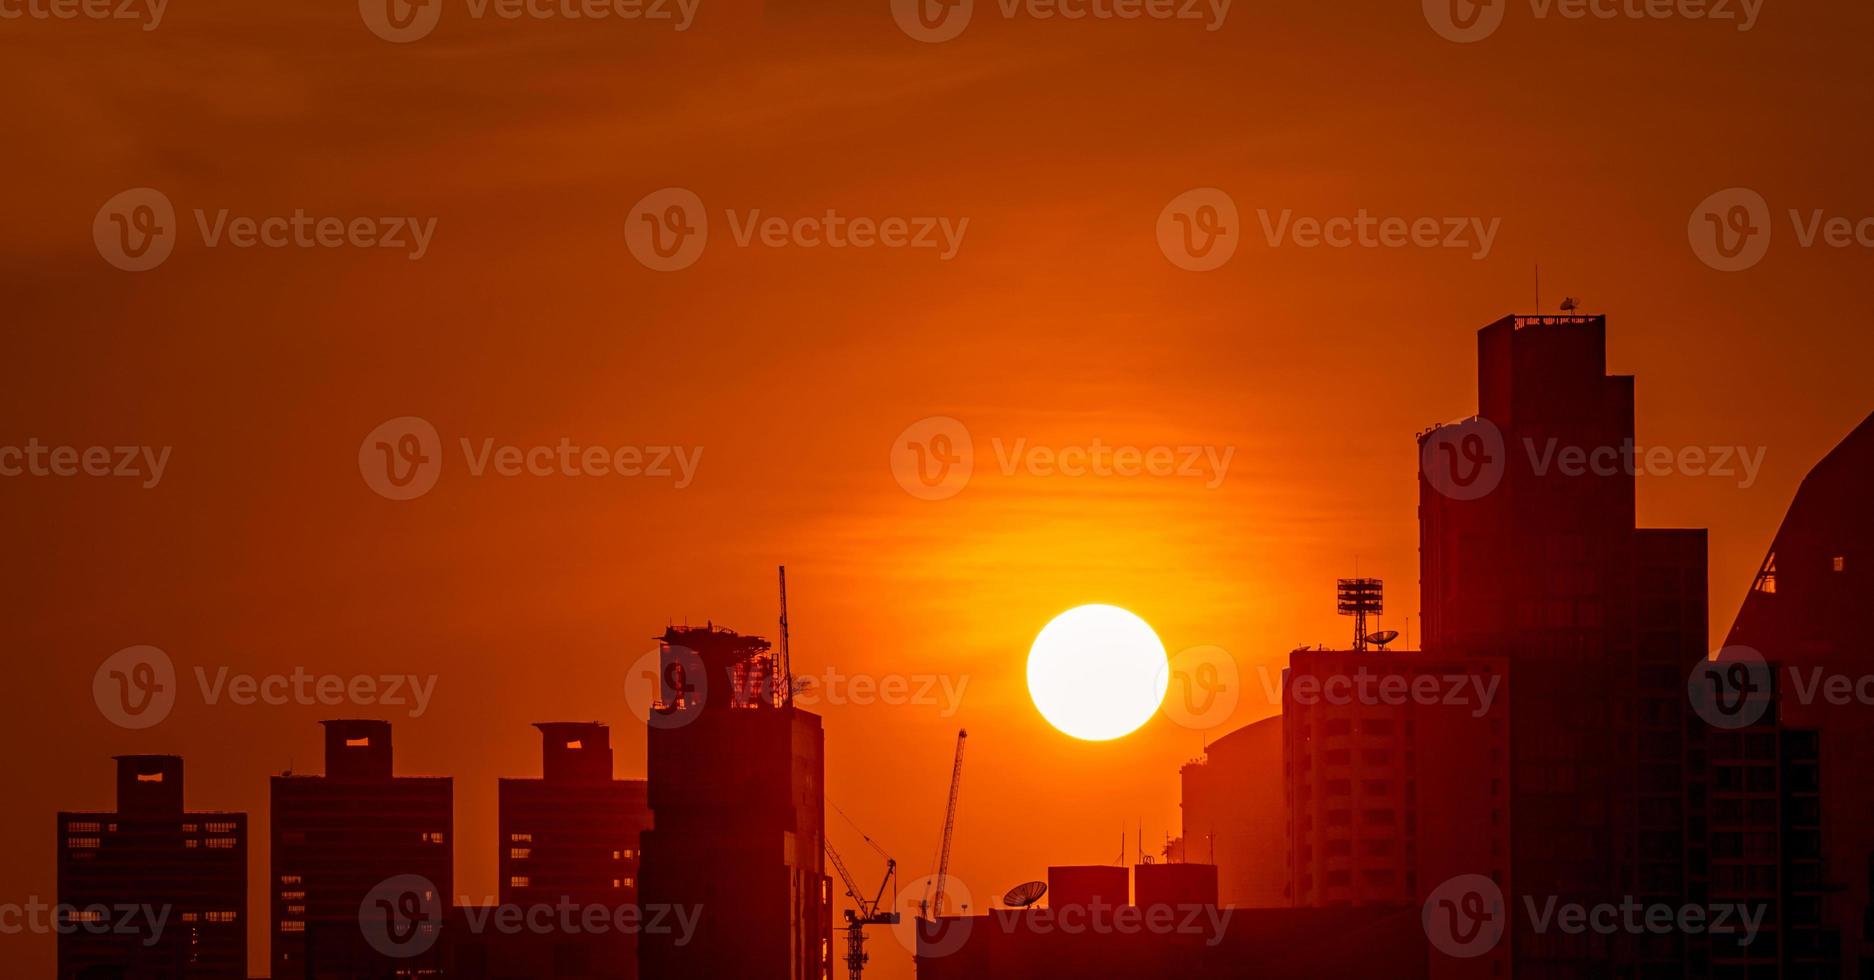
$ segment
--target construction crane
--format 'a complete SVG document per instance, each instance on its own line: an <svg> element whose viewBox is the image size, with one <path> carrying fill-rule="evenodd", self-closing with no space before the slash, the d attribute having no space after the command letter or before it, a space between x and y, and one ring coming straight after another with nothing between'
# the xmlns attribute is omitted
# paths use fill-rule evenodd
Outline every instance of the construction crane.
<svg viewBox="0 0 1874 980"><path fill-rule="evenodd" d="M956 814L967 731L959 729L947 808L942 835L937 873L935 877L934 896L930 902L925 904L922 911L925 917L941 917L944 909L943 901L945 893L953 832Z"/></svg>
<svg viewBox="0 0 1874 980"><path fill-rule="evenodd" d="M886 888L895 881L896 862L888 856L885 877L873 898L868 901L863 895L855 879L829 840L824 840L824 849L857 908L844 910L847 926L847 950L846 959L850 980L861 980L864 966L870 957L864 950L865 938L863 927L870 925L896 925L900 918L896 911L884 911L883 899ZM883 856L883 851L867 837L867 841Z"/></svg>
<svg viewBox="0 0 1874 980"><path fill-rule="evenodd" d="M794 679L791 671L791 655L789 643L789 628L785 571L785 566L778 567L780 609L779 618L778 684L780 689L778 706L782 707L791 706L793 702Z"/></svg>

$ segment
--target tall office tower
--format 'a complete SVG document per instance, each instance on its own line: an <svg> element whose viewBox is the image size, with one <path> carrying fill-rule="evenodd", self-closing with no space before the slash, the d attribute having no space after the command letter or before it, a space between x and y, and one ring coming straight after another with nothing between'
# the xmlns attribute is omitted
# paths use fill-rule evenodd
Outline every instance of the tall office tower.
<svg viewBox="0 0 1874 980"><path fill-rule="evenodd" d="M400 885L420 880L433 888L423 895L398 887L398 897L411 896L410 917L438 928L453 895L453 783L449 777L395 777L390 723L381 721L324 721L326 774L318 777L287 773L271 779L271 843L272 977L276 980L366 980L438 970L443 954L427 931L406 936L391 949L367 935L360 922L368 899L385 894L386 882Z"/></svg>
<svg viewBox="0 0 1874 980"><path fill-rule="evenodd" d="M1508 316L1479 331L1479 415L1421 433L1421 583L1423 646L1439 656L1503 656L1510 672L1512 908L1524 897L1590 906L1635 892L1679 903L1687 891L1687 815L1672 812L1688 778L1681 760L1691 759L1683 681L1703 655L1703 627L1695 624L1683 592L1705 578L1702 539L1696 532L1637 532L1635 522L1633 378L1605 374L1606 320L1602 316ZM1601 936L1536 931L1528 915L1511 915L1514 959L1518 974L1563 977L1605 974L1611 961L1640 975L1672 975L1699 968L1683 934ZM1680 596L1674 610L1641 609L1642 573L1655 591ZM1667 677L1679 678L1678 698L1666 703Z"/></svg>
<svg viewBox="0 0 1874 980"><path fill-rule="evenodd" d="M1869 643L1869 595L1874 592L1874 445L1874 416L1869 416L1805 477L1726 640L1727 652L1746 647L1776 667L1777 707L1785 733L1808 731L1819 737L1819 754L1825 765L1818 813L1825 881L1808 881L1802 865L1785 872L1796 885L1798 909L1819 896L1825 923L1840 932L1839 949L1822 956L1803 948L1810 941L1799 934L1789 940L1802 958L1820 960L1839 955L1844 975L1874 976L1874 906L1870 905L1874 872L1874 823L1868 819L1869 793L1858 788L1874 761L1874 729L1862 679L1874 675L1874 643ZM1813 827L1814 820L1800 819L1796 828Z"/></svg>
<svg viewBox="0 0 1874 980"><path fill-rule="evenodd" d="M660 704L649 720L648 798L655 828L644 833L639 896L646 907L684 908L701 912L694 938L647 932L639 939L640 975L648 980L684 980L695 977L734 977L740 980L825 980L832 970L831 885L824 866L823 735L819 716L794 708L768 640L710 626L667 629L660 647Z"/></svg>
<svg viewBox="0 0 1874 980"><path fill-rule="evenodd" d="M609 730L603 723L538 723L543 745L543 778L499 780L499 886L502 906L603 909L609 924L604 929L561 932L508 945L506 974L524 973L539 980L560 977L625 980L637 977L636 933L616 928L618 908L638 905L640 835L651 827L646 781L614 779Z"/></svg>
<svg viewBox="0 0 1874 980"><path fill-rule="evenodd" d="M1473 874L1487 877L1507 893L1510 885L1509 700L1513 682L1501 657L1437 657L1420 652L1296 650L1284 675L1282 715L1290 893L1297 908L1419 905L1448 881ZM1509 950L1506 944L1460 962L1436 959L1433 976L1506 976Z"/></svg>
<svg viewBox="0 0 1874 980"><path fill-rule="evenodd" d="M1282 717L1273 716L1236 729L1208 745L1203 758L1181 767L1183 836L1177 845L1176 860L1215 866L1219 879L1219 901L1225 907L1268 908L1289 906L1287 861L1270 845L1282 839L1288 826L1282 778Z"/></svg>
<svg viewBox="0 0 1874 980"><path fill-rule="evenodd" d="M192 980L196 978L245 978L247 974L247 814L232 812L191 812L184 809L183 759L172 756L117 756L116 811L58 813L58 904L75 910L61 920L57 942L58 978L68 980L107 976L127 980Z"/></svg>

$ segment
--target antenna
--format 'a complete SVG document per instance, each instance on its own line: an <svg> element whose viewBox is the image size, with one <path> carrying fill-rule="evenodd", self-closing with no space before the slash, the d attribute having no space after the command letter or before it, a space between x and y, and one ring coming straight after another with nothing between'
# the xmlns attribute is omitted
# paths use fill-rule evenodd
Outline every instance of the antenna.
<svg viewBox="0 0 1874 980"><path fill-rule="evenodd" d="M1351 616L1355 619L1355 632L1353 649L1358 652L1366 651L1368 640L1366 617L1370 614L1377 616L1383 611L1383 581L1376 578L1337 579L1337 608L1340 615Z"/></svg>
<svg viewBox="0 0 1874 980"><path fill-rule="evenodd" d="M1047 891L1047 883L1042 881L1031 881L1017 886L1006 893L1003 900L1005 905L1011 908L1025 908L1034 905Z"/></svg>
<svg viewBox="0 0 1874 980"><path fill-rule="evenodd" d="M1535 266L1534 284L1535 286L1535 305L1534 309L1539 313L1542 309L1540 301L1540 273L1539 262Z"/></svg>

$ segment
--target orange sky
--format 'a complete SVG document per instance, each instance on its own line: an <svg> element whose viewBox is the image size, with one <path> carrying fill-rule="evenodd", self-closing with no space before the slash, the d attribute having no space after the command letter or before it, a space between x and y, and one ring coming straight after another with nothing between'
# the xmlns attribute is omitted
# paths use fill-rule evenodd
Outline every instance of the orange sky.
<svg viewBox="0 0 1874 980"><path fill-rule="evenodd" d="M173 1L160 25L0 19L8 131L0 444L173 446L159 487L96 479L6 478L6 756L0 903L53 894L53 811L110 804L112 753L173 751L188 757L190 804L254 813L252 914L264 919L266 775L318 768L318 721L331 708L207 705L191 693L157 729L131 733L101 717L89 696L94 670L116 649L153 643L187 671L435 674L435 702L420 720L393 715L401 772L456 775L459 892L493 891L495 777L538 774L536 720L597 718L614 724L622 776L642 775L643 738L622 697L626 669L670 619L772 628L774 564L789 564L797 668L854 675L938 675L968 686L955 717L930 706L827 706L829 797L901 860L907 882L931 870L956 727L972 730L953 869L981 899L1062 863L1110 862L1122 827L1177 832L1177 766L1200 751L1201 735L1162 718L1115 744L1077 743L1050 730L1028 706L1021 667L1033 633L1065 607L1110 601L1146 617L1172 650L1217 644L1253 675L1300 642L1342 641L1331 579L1358 571L1388 580L1392 628L1416 612L1415 431L1474 407L1474 329L1532 304L1532 265L1541 262L1545 306L1569 293L1610 318L1610 369L1637 375L1641 444L1765 450L1761 478L1643 477L1642 522L1712 527L1713 629L1725 627L1798 479L1869 410L1866 248L1799 248L1785 212L1874 215L1866 168L1872 9L1856 4L1767 5L1752 31L1710 22L1536 19L1520 1L1489 41L1456 45L1431 32L1418 5L1237 1L1219 31L1183 22L1005 19L989 0L957 41L912 42L880 3L703 4L686 32L634 23L472 20L451 2L434 36L403 46L374 38L351 3ZM435 240L421 261L383 250L206 247L193 227L195 211L436 218ZM724 211L814 215L967 217L953 260L924 251L736 247ZM456 445L474 443L703 446L696 481L469 476ZM999 475L989 444L1200 445L1234 450L1226 481ZM1257 209L1321 218L1377 214L1501 219L1492 252L1268 246ZM383 420L411 414L433 422L451 459L433 493L401 504L372 494L356 466L359 441ZM89 231L103 201L139 185L164 190L186 230L167 263L133 275L102 262ZM1686 241L1688 215L1708 194L1737 185L1761 192L1779 224L1762 264L1730 275L1703 266ZM887 451L905 426L934 414L959 418L977 440L977 476L955 499L917 500L894 482ZM1243 213L1246 240L1222 269L1187 273L1160 255L1153 227L1166 201L1197 186L1224 189ZM671 185L691 189L711 208L711 244L690 269L652 272L624 244L632 203ZM0 936L0 959L49 973L50 939ZM878 936L876 975L909 977L909 958ZM865 879L879 872L836 816L831 831ZM1273 711L1253 682L1233 724Z"/></svg>

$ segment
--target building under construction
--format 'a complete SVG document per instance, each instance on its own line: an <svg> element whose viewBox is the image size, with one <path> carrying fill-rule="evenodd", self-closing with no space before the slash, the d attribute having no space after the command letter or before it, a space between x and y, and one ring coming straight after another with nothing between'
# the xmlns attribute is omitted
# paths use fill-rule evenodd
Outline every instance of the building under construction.
<svg viewBox="0 0 1874 980"><path fill-rule="evenodd" d="M648 980L731 977L741 980L822 980L832 969L831 888L824 861L823 733L819 716L794 707L785 663L766 639L712 626L670 628L661 636L658 704L648 720L648 797L655 828L642 834L639 897L645 906L701 910L694 936L647 933L639 938L640 976Z"/></svg>

